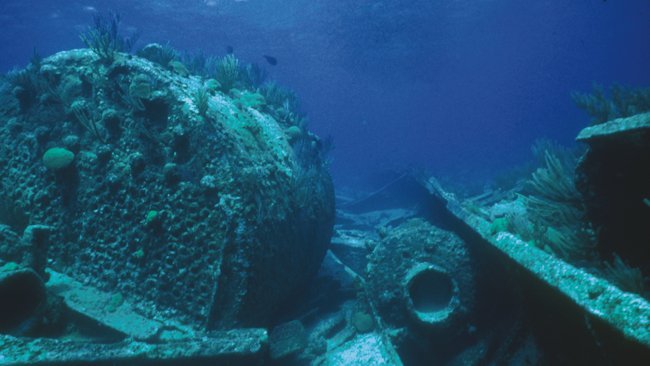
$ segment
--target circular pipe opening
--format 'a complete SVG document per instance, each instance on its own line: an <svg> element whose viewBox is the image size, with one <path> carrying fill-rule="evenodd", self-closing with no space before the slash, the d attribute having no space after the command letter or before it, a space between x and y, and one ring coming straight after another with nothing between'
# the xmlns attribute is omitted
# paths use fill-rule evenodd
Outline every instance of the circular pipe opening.
<svg viewBox="0 0 650 366"><path fill-rule="evenodd" d="M405 292L408 310L418 322L430 326L440 326L452 315L457 305L457 301L454 301L457 291L456 284L447 272L440 268L430 265L424 266L417 266L411 270L407 277Z"/></svg>
<svg viewBox="0 0 650 366"><path fill-rule="evenodd" d="M451 279L447 274L432 269L428 269L414 275L411 279L408 291L414 310L423 313L437 312L447 307L451 300L453 295L453 285Z"/></svg>

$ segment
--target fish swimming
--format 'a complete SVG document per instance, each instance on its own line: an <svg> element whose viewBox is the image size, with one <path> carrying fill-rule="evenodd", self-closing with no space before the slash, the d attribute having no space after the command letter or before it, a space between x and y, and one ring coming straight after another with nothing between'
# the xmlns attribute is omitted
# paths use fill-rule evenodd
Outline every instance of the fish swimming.
<svg viewBox="0 0 650 366"><path fill-rule="evenodd" d="M274 57L267 55L263 55L263 56L269 64L274 66L277 65L277 59Z"/></svg>

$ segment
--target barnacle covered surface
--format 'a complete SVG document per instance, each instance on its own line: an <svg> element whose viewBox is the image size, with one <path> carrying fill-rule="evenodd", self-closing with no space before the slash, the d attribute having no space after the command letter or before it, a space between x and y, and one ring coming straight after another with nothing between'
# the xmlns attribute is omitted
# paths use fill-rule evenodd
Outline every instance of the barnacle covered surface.
<svg viewBox="0 0 650 366"><path fill-rule="evenodd" d="M317 269L330 236L333 217L333 189L321 154L319 138L303 129L290 139L284 130L291 126L280 123L268 113L263 99L254 104L246 103L255 90L235 92L217 90L202 77L179 74L176 70L142 58L117 52L109 61L90 50L73 50L52 55L8 76L1 89L0 176L6 210L18 210L33 223L49 225L53 229L49 254L53 268L101 289L119 293L134 303L147 316L179 319L199 328L225 327L236 324L262 324L281 301L310 277ZM61 148L75 154L70 164L57 170L47 169L41 159L49 148ZM5 223L8 230L19 224Z"/></svg>

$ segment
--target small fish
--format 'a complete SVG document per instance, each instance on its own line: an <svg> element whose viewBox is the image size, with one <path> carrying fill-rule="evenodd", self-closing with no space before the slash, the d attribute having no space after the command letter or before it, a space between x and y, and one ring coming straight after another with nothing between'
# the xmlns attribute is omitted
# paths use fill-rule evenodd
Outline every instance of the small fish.
<svg viewBox="0 0 650 366"><path fill-rule="evenodd" d="M269 64L274 66L277 65L277 59L274 57L267 55L263 55L263 56Z"/></svg>
<svg viewBox="0 0 650 366"><path fill-rule="evenodd" d="M234 50L234 48L232 46L228 45L225 47L227 54L233 54Z"/></svg>

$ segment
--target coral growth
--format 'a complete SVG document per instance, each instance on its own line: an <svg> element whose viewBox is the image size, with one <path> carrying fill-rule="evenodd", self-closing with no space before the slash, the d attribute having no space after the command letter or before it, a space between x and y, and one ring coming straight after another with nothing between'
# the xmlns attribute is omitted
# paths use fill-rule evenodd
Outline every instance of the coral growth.
<svg viewBox="0 0 650 366"><path fill-rule="evenodd" d="M615 284L622 290L639 294L640 295L648 296L646 285L647 280L643 275L640 269L632 267L622 260L618 255L614 255L614 260L610 263L606 262L604 266L603 273L604 277L608 279Z"/></svg>
<svg viewBox="0 0 650 366"><path fill-rule="evenodd" d="M592 93L582 93L576 92L572 93L572 97L577 106L587 112L592 118L592 124L598 124L606 122L616 118L626 117L645 112L650 111L650 88L631 88L618 85L613 85L610 89L609 95L602 86L594 85Z"/></svg>
<svg viewBox="0 0 650 366"><path fill-rule="evenodd" d="M130 52L138 38L138 34L133 34L129 36L122 36L119 31L119 27L121 20L121 16L117 13L109 12L106 16L96 15L93 18L94 23L84 32L79 35L83 43L96 54L97 54L102 61L109 63L114 60L116 53L121 52Z"/></svg>
<svg viewBox="0 0 650 366"><path fill-rule="evenodd" d="M593 234L586 220L581 197L574 184L574 173L577 160L575 152L552 143L542 141L537 143L533 148L533 152L541 162L542 166L532 173L527 189L521 197L533 229L531 235L536 245L555 254L564 259L575 260L592 258L594 254L594 243Z"/></svg>
<svg viewBox="0 0 650 366"><path fill-rule="evenodd" d="M183 75L184 66L159 65L147 59L121 53L115 43L97 35L100 48L67 51L55 54L5 78L0 86L0 116L6 122L0 129L0 157L0 182L8 201L0 204L0 234L12 239L0 241L14 243L28 220L56 227L51 240L62 244L50 247L51 268L70 273L97 287L115 289L134 302L145 315L179 319L200 327L230 326L246 320L246 325L262 324L286 296L313 275L325 253L333 222L333 188L322 157L322 140L303 129L287 134L287 126L266 111L284 107L269 105L257 87L250 86L251 76L242 73L242 64L230 54L228 80L205 79L200 75ZM145 48L165 62L173 52L153 46ZM0 251L13 256L12 246L0 243ZM239 87L228 89L223 82ZM219 297L212 293L218 287Z"/></svg>
<svg viewBox="0 0 650 366"><path fill-rule="evenodd" d="M592 259L595 255L595 242L593 232L586 218L581 196L574 184L574 172L577 160L576 152L542 139L533 146L533 153L540 162L540 167L535 170L522 188L515 188L515 199L507 198L491 206L488 211L492 224L490 230L493 235L503 231L513 232L522 239L556 255L561 258L572 262Z"/></svg>

